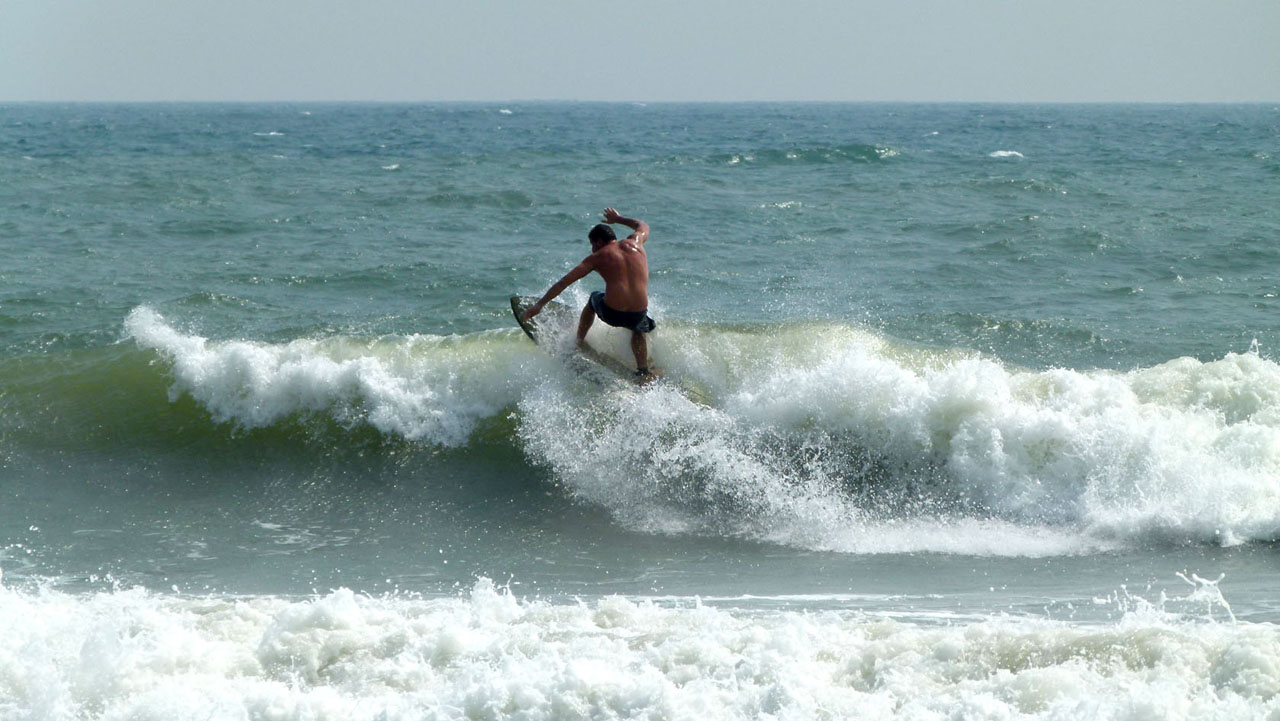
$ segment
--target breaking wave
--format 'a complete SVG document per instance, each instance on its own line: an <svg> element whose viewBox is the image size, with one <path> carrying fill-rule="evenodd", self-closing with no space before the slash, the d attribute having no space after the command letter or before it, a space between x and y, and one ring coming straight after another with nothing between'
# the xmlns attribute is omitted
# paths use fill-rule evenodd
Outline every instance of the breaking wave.
<svg viewBox="0 0 1280 721"><path fill-rule="evenodd" d="M0 399L13 426L8 442L58 433L98 434L114 445L137 434L207 433L222 426L237 432L321 423L355 436L489 454L494 443L521 447L526 462L545 468L565 495L607 509L622 525L647 532L734 536L847 553L939 552L987 555L1054 555L1146 544L1271 542L1280 537L1280 366L1255 353L1231 354L1210 363L1184 358L1130 371L1016 368L974 352L909 346L856 327L830 323L751 328L668 325L652 349L666 380L643 390L618 381L579 375L512 329L459 336L335 337L278 343L210 339L179 329L145 306L128 315L125 332L137 346L35 369L20 364L4 370L14 389ZM596 328L591 343L625 359L627 339ZM86 417L81 428L67 428L71 407ZM181 408L183 424L158 419Z"/></svg>

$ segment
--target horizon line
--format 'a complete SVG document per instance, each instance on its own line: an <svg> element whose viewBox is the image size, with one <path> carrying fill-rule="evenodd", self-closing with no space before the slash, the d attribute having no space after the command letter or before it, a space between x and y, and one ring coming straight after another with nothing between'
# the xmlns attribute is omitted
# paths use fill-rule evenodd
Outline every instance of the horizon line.
<svg viewBox="0 0 1280 721"><path fill-rule="evenodd" d="M77 104L94 105L117 104L155 105L166 104L355 104L384 105L544 103L619 105L663 105L804 104L852 105L856 104L985 105L1255 105L1280 104L1280 99L1218 100L970 100L872 99L850 100L818 99L782 99L644 100L593 100L562 98L507 98L503 99L0 99L0 105L35 104Z"/></svg>

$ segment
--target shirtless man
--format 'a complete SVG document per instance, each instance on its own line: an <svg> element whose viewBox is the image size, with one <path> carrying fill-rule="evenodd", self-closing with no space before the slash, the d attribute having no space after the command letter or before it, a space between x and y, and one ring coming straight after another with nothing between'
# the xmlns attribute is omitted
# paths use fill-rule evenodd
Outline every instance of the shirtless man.
<svg viewBox="0 0 1280 721"><path fill-rule="evenodd" d="M609 325L632 330L631 346L637 365L637 375L648 377L646 335L656 327L655 321L647 315L647 287L649 276L647 256L643 246L649 235L649 226L643 221L623 217L612 207L603 210L604 223L594 226L588 233L592 253L554 284L539 300L525 311L522 320L527 321L537 315L547 303L575 282L595 271L605 280L605 291L594 291L581 314L577 330L577 344L582 344L596 316ZM617 241L613 229L607 224L621 224L635 231L622 241Z"/></svg>

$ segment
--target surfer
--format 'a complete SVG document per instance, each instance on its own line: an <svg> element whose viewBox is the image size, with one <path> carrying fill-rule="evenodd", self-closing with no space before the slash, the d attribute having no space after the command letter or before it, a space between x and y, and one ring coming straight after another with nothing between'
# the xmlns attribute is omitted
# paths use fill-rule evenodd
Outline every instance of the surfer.
<svg viewBox="0 0 1280 721"><path fill-rule="evenodd" d="M561 278L535 303L525 311L522 320L527 322L539 313L545 305L571 285L594 271L605 280L605 290L592 293L580 316L576 337L578 346L583 345L587 333L597 316L608 325L632 330L631 346L637 365L637 376L650 377L646 335L656 327L655 321L647 315L648 302L647 287L649 278L648 259L643 246L649 235L649 225L643 221L624 217L610 206L603 211L603 223L595 225L588 233L592 253ZM631 228L634 232L619 242L610 224L620 224Z"/></svg>

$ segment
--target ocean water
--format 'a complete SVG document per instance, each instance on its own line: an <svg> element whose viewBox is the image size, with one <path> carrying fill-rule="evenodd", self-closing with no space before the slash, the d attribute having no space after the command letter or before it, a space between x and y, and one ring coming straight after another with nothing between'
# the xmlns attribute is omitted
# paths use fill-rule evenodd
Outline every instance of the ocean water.
<svg viewBox="0 0 1280 721"><path fill-rule="evenodd" d="M513 103L413 105L0 105L0 719L1280 719L1280 106L768 104L724 105ZM589 251L585 234L607 204L650 223L652 354L665 379L643 390L566 364L564 343L535 347L512 322L507 296L539 294ZM624 360L628 338L597 323L589 341ZM575 306L602 284L592 277L564 295Z"/></svg>

